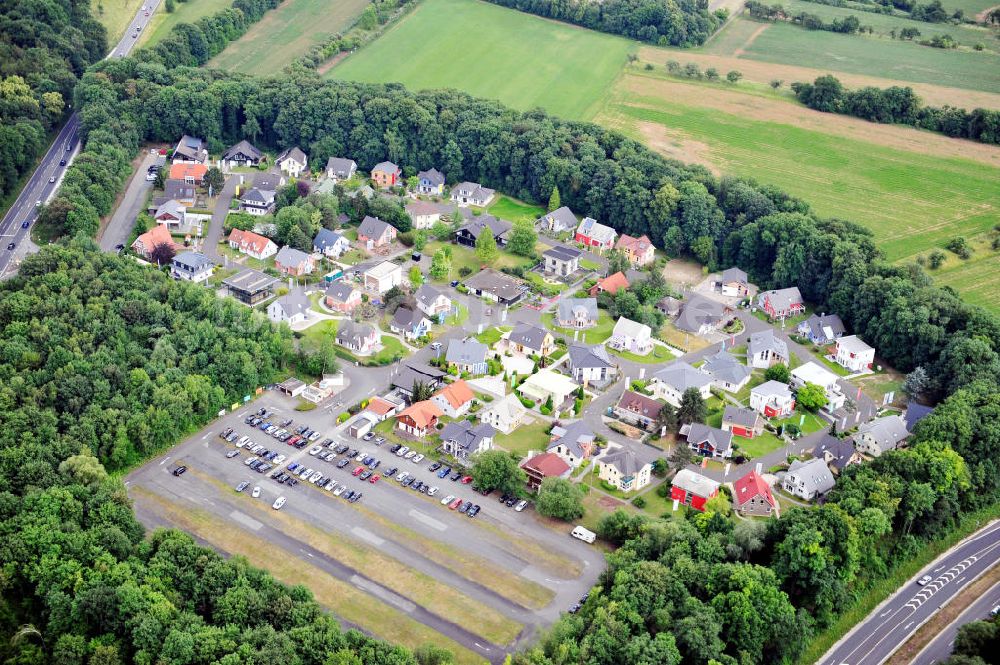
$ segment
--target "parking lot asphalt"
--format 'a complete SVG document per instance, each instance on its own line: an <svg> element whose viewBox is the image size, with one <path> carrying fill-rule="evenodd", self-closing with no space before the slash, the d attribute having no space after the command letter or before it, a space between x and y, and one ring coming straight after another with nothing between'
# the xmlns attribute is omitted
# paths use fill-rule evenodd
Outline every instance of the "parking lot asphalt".
<svg viewBox="0 0 1000 665"><path fill-rule="evenodd" d="M539 629L546 627L593 586L605 566L602 551L570 538L570 524L562 532L545 525L531 509L518 513L500 503L495 494L484 497L466 485L439 478L428 469L430 458L416 464L391 454L388 442L382 447L352 438L334 423L340 408L325 408L303 413L293 411L297 401L269 390L245 407L225 415L197 434L130 474L125 481L130 490L140 487L181 508L197 508L251 532L264 543L278 547L355 586L493 662L501 663L506 652L531 639ZM364 570L355 570L284 531L276 520L268 520L269 512L254 510L252 518L245 509L253 486L261 487L260 505L269 507L279 495L288 499L281 512L328 532L373 548L526 626L510 645L493 644L476 633L475 617L460 625L436 615L404 595L372 580ZM288 457L283 463L300 462L364 495L356 505L304 481L293 488L251 470L243 463L250 455L242 450L237 458L226 459L226 452L237 448L217 436L226 427ZM465 556L548 588L555 596L541 609L528 609L433 558L433 550L419 547L408 534L437 542L456 558ZM404 488L388 476L373 484L351 476L355 461L340 470L335 465L345 454L328 463L309 455L309 449L329 438L380 459L378 473L393 465L441 489L434 498ZM322 433L318 440L297 450L244 423L245 417L263 407L276 411L271 422L294 419L294 426L305 424ZM158 508L132 490L137 516L149 527L171 525ZM483 509L474 520L442 506L439 500L450 493L479 504ZM542 551L575 563L579 573L535 559ZM354 389L367 388L353 383L342 400L346 405L364 397ZM243 497L230 488L245 480L251 482ZM192 471L177 477L170 472L181 463ZM406 528L396 532L379 523L381 518ZM381 635L391 639L391 630Z"/></svg>

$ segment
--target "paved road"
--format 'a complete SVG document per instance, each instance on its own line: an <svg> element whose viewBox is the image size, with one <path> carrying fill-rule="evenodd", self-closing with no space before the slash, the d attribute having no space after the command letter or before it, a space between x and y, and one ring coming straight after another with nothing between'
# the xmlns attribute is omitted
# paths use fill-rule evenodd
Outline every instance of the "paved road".
<svg viewBox="0 0 1000 665"><path fill-rule="evenodd" d="M15 271L31 245L28 237L31 225L37 218L37 202L48 202L58 189L62 178L78 149L79 118L75 112L70 116L52 144L42 158L39 165L31 176L0 224L0 237L3 241L0 258L0 280ZM130 52L136 41L133 36L137 27L145 27L150 19L147 13L151 15L161 0L148 0L145 12L141 9L136 15L123 36L107 57L124 57ZM7 249L10 243L14 243L14 249Z"/></svg>
<svg viewBox="0 0 1000 665"><path fill-rule="evenodd" d="M209 228L206 234L202 250L205 255L217 260L222 260L218 250L218 244L222 237L225 220L228 214L230 204L240 180L240 175L229 175L217 200L212 216Z"/></svg>
<svg viewBox="0 0 1000 665"><path fill-rule="evenodd" d="M911 635L939 609L975 578L1000 562L1000 521L988 525L941 556L904 585L898 592L878 607L819 660L819 665L880 665ZM915 581L924 575L931 575L934 579L924 587L918 586Z"/></svg>
<svg viewBox="0 0 1000 665"><path fill-rule="evenodd" d="M155 164L163 166L165 162L165 158L157 154L150 154L146 153L138 169L133 174L127 185L123 199L114 212L110 221L103 231L99 241L100 248L106 251L116 251L118 245L126 243L134 227L137 216L144 210L147 198L153 186L153 181L146 180L146 174L149 167Z"/></svg>
<svg viewBox="0 0 1000 665"><path fill-rule="evenodd" d="M911 665L931 665L945 660L950 656L958 630L964 624L989 618L993 608L1000 605L1000 581L966 608L956 619L942 630L916 657Z"/></svg>

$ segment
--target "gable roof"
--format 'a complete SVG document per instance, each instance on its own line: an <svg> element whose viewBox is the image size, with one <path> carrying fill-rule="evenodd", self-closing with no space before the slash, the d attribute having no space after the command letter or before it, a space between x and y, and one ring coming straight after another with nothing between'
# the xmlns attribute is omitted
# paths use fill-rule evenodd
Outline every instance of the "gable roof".
<svg viewBox="0 0 1000 665"><path fill-rule="evenodd" d="M719 453L723 454L732 448L732 440L733 436L732 432L713 427L701 423L693 422L682 426L680 433L685 436L689 444L699 445L706 444Z"/></svg>
<svg viewBox="0 0 1000 665"><path fill-rule="evenodd" d="M335 246L342 241L346 241L346 237L339 233L322 227L317 233L313 241L313 247L317 248L321 251Z"/></svg>
<svg viewBox="0 0 1000 665"><path fill-rule="evenodd" d="M791 476L801 479L804 492L809 493L824 494L834 487L836 482L824 459L820 458L814 458L807 461L795 460L788 469L786 477Z"/></svg>
<svg viewBox="0 0 1000 665"><path fill-rule="evenodd" d="M768 483L759 475L755 471L751 471L734 482L734 500L737 506L741 506L753 499L759 497L772 506L775 506L775 501Z"/></svg>
<svg viewBox="0 0 1000 665"><path fill-rule="evenodd" d="M719 483L704 476L688 469L682 469L676 473L671 483L673 487L677 487L687 492L704 498L708 498L718 491Z"/></svg>
<svg viewBox="0 0 1000 665"><path fill-rule="evenodd" d="M764 383L754 387L751 390L751 394L755 393L767 397L775 396L787 399L792 397L791 390L787 384L774 380L769 380Z"/></svg>
<svg viewBox="0 0 1000 665"><path fill-rule="evenodd" d="M928 415L934 410L933 407L923 405L911 399L907 405L904 417L907 430L913 433L915 425Z"/></svg>
<svg viewBox="0 0 1000 665"><path fill-rule="evenodd" d="M535 325L528 323L519 323L509 334L509 341L529 348L536 351L541 352L543 348L545 337L549 335L548 331Z"/></svg>
<svg viewBox="0 0 1000 665"><path fill-rule="evenodd" d="M889 415L863 424L858 428L857 436L864 435L870 437L883 452L895 448L910 435L906 427L906 423L900 415Z"/></svg>
<svg viewBox="0 0 1000 665"><path fill-rule="evenodd" d="M737 267L730 267L723 271L721 275L720 281L724 284L735 282L746 285L748 282L748 278L747 273Z"/></svg>
<svg viewBox="0 0 1000 665"><path fill-rule="evenodd" d="M518 397L514 393L510 393L501 399L494 402L489 407L484 413L493 413L502 419L512 420L518 420L524 416L526 409Z"/></svg>
<svg viewBox="0 0 1000 665"><path fill-rule="evenodd" d="M680 393L690 388L700 389L712 383L712 378L703 372L698 370L686 362L678 360L654 373L654 377L661 382L673 388Z"/></svg>
<svg viewBox="0 0 1000 665"><path fill-rule="evenodd" d="M799 325L808 330L812 338L824 340L833 340L842 335L846 330L844 323L838 315L834 314L818 315L814 314Z"/></svg>
<svg viewBox="0 0 1000 665"><path fill-rule="evenodd" d="M734 425L753 429L762 418L760 414L752 409L740 407L733 405L726 405L724 409L722 420L723 423L730 423Z"/></svg>
<svg viewBox="0 0 1000 665"><path fill-rule="evenodd" d="M577 219L568 206L563 206L553 211L546 213L536 221L541 223L548 218L552 219L557 227L570 228L575 227L578 223Z"/></svg>
<svg viewBox="0 0 1000 665"><path fill-rule="evenodd" d="M423 312L418 309L410 309L407 307L400 306L395 311L392 322L394 327L405 329L412 329L419 325L426 318Z"/></svg>
<svg viewBox="0 0 1000 665"><path fill-rule="evenodd" d="M543 252L543 256L552 258L559 261L571 261L580 257L582 253L579 249L557 245Z"/></svg>
<svg viewBox="0 0 1000 665"><path fill-rule="evenodd" d="M456 409L473 400L475 396L472 390L464 380L460 379L445 386L435 393L434 396L439 396L445 399L452 407Z"/></svg>
<svg viewBox="0 0 1000 665"><path fill-rule="evenodd" d="M628 289L630 285L628 280L622 271L620 271L601 279L599 279L596 286L601 290L614 294L621 289Z"/></svg>
<svg viewBox="0 0 1000 665"><path fill-rule="evenodd" d="M276 159L274 162L280 166L280 163L287 160L292 160L304 165L307 163L307 156L301 149L296 146L283 151Z"/></svg>
<svg viewBox="0 0 1000 665"><path fill-rule="evenodd" d="M195 271L199 271L204 269L213 267L215 265L213 261L205 255L198 252L191 251L187 251L176 255L173 261L176 264L188 267Z"/></svg>
<svg viewBox="0 0 1000 665"><path fill-rule="evenodd" d="M416 216L431 215L435 214L439 215L449 213L453 210L453 206L442 204L424 200L418 199L408 202L405 208L406 213L412 217Z"/></svg>
<svg viewBox="0 0 1000 665"><path fill-rule="evenodd" d="M602 464L606 464L615 467L621 475L627 477L632 477L639 473L646 465L640 462L634 452L629 448L624 447L612 453L605 454L599 461Z"/></svg>
<svg viewBox="0 0 1000 665"><path fill-rule="evenodd" d="M773 329L767 329L767 330L751 334L748 343L748 356L755 356L766 351L786 360L789 359L787 343L776 335Z"/></svg>
<svg viewBox="0 0 1000 665"><path fill-rule="evenodd" d="M554 453L547 452L538 454L521 464L522 469L532 470L543 477L559 477L567 473L571 468L564 460Z"/></svg>
<svg viewBox="0 0 1000 665"><path fill-rule="evenodd" d="M399 405L378 396L376 396L371 399L365 409L379 416L383 416L395 410Z"/></svg>
<svg viewBox="0 0 1000 665"><path fill-rule="evenodd" d="M584 444L589 445L594 443L595 435L589 426L582 420L578 420L564 427L558 425L554 426L550 432L552 439L546 450L550 450L561 445L567 448L576 458L583 458L587 456L587 451L583 448Z"/></svg>
<svg viewBox="0 0 1000 665"><path fill-rule="evenodd" d="M187 208L174 199L170 199L158 206L154 214L154 218L158 218L165 214L169 214L179 219L184 217Z"/></svg>
<svg viewBox="0 0 1000 665"><path fill-rule="evenodd" d="M205 148L203 139L183 134L174 150L174 156L180 155L187 158L200 159Z"/></svg>
<svg viewBox="0 0 1000 665"><path fill-rule="evenodd" d="M789 309L793 304L802 304L803 300L798 287L790 287L788 288L768 291L763 293L758 296L758 304L762 307L765 301L769 301L772 307L776 311L784 311Z"/></svg>
<svg viewBox="0 0 1000 665"><path fill-rule="evenodd" d="M449 422L441 431L441 441L454 441L458 447L467 450L478 449L483 439L495 437L496 431L491 425L484 423L475 424L468 420Z"/></svg>
<svg viewBox="0 0 1000 665"><path fill-rule="evenodd" d="M308 314L311 307L311 302L307 296L300 291L293 290L273 302L271 306L276 306L281 308L288 317L298 313Z"/></svg>
<svg viewBox="0 0 1000 665"><path fill-rule="evenodd" d="M234 227L231 232L228 242L235 243L242 250L249 250L258 253L262 253L272 241L264 236L255 233L251 231L243 231Z"/></svg>
<svg viewBox="0 0 1000 665"><path fill-rule="evenodd" d="M612 362L604 345L600 344L591 346L580 344L572 344L568 349L570 364L572 368L588 368L615 367L616 365Z"/></svg>
<svg viewBox="0 0 1000 665"><path fill-rule="evenodd" d="M486 345L472 338L468 338L463 340L455 339L449 340L448 347L446 354L446 362L453 363L464 365L468 364L472 365L485 362L488 350Z"/></svg>
<svg viewBox="0 0 1000 665"><path fill-rule="evenodd" d="M234 158L237 154L242 154L254 160L259 160L264 154L247 140L242 140L229 148L222 156L222 160L228 160Z"/></svg>
<svg viewBox="0 0 1000 665"><path fill-rule="evenodd" d="M645 234L639 237L634 237L626 234L622 234L614 247L622 250L627 249L633 252L640 253L646 253L652 246L650 239Z"/></svg>
<svg viewBox="0 0 1000 665"><path fill-rule="evenodd" d="M274 200L275 196L275 192L253 187L241 193L240 199L246 203L253 203L262 206L270 205Z"/></svg>
<svg viewBox="0 0 1000 665"><path fill-rule="evenodd" d="M430 169L425 171L421 171L417 173L418 180L422 182L426 181L430 184L436 186L445 184L445 175L435 168Z"/></svg>
<svg viewBox="0 0 1000 665"><path fill-rule="evenodd" d="M339 176L348 176L351 172L356 170L357 166L355 161L347 158L335 157L330 157L327 162L326 169L328 171L333 171L333 173Z"/></svg>
<svg viewBox="0 0 1000 665"><path fill-rule="evenodd" d="M297 266L309 260L309 255L299 250L289 246L283 246L278 252L275 257L275 261L283 266Z"/></svg>
<svg viewBox="0 0 1000 665"><path fill-rule="evenodd" d="M179 179L167 179L164 183L164 197L166 200L173 199L194 199L196 194L195 187Z"/></svg>
<svg viewBox="0 0 1000 665"><path fill-rule="evenodd" d="M199 163L186 163L182 162L171 165L169 175L170 179L184 180L187 178L191 178L195 180L199 180L203 179L207 171L207 167L203 164Z"/></svg>
<svg viewBox="0 0 1000 665"><path fill-rule="evenodd" d="M500 219L488 214L483 214L472 218L460 227L457 232L465 231L478 240L479 236L485 228L489 228L492 235L496 238L500 238L509 232L512 228L512 223L508 221Z"/></svg>
<svg viewBox="0 0 1000 665"><path fill-rule="evenodd" d="M383 172L389 174L397 174L400 172L400 168L395 164L389 161L384 161L377 164L372 168L372 172Z"/></svg>
<svg viewBox="0 0 1000 665"><path fill-rule="evenodd" d="M630 390L625 390L617 403L617 407L643 416L650 419L654 419L657 417L664 405L657 400Z"/></svg>
<svg viewBox="0 0 1000 665"><path fill-rule="evenodd" d="M446 297L443 293L434 287L425 283L420 286L415 293L414 296L417 302L427 307L433 306L438 299L443 296Z"/></svg>
<svg viewBox="0 0 1000 665"><path fill-rule="evenodd" d="M559 320L565 320L574 319L580 314L584 315L587 320L597 321L599 315L598 311L597 300L594 298L567 298L559 301L558 308L558 316Z"/></svg>
<svg viewBox="0 0 1000 665"><path fill-rule="evenodd" d="M726 308L723 304L699 294L691 294L684 303L675 323L677 327L688 332L699 333L703 325L716 326L721 323L725 315Z"/></svg>
<svg viewBox="0 0 1000 665"><path fill-rule="evenodd" d="M380 238L390 229L395 229L390 224L376 217L366 215L358 228L358 235L370 238Z"/></svg>
<svg viewBox="0 0 1000 665"><path fill-rule="evenodd" d="M436 404L429 400L425 400L414 403L400 413L397 418L409 417L419 429L425 429L431 425L434 420L443 416L443 414Z"/></svg>
<svg viewBox="0 0 1000 665"><path fill-rule="evenodd" d="M612 337L623 337L635 339L645 339L651 337L652 331L647 325L628 319L624 317L620 317L616 323L612 332Z"/></svg>
<svg viewBox="0 0 1000 665"><path fill-rule="evenodd" d="M831 459L828 463L838 470L841 470L849 464L852 458L857 452L852 440L850 439L839 439L827 433L826 433L812 451L812 457L824 459L826 455L830 455Z"/></svg>
<svg viewBox="0 0 1000 665"><path fill-rule="evenodd" d="M732 355L724 350L721 350L715 354L707 358L701 369L717 380L733 384L742 383L752 372L751 368L741 363Z"/></svg>
<svg viewBox="0 0 1000 665"><path fill-rule="evenodd" d="M134 243L141 243L144 248L148 251L161 244L175 245L169 230L165 225L160 224L156 224L152 229L138 236Z"/></svg>
<svg viewBox="0 0 1000 665"><path fill-rule="evenodd" d="M340 322L335 339L339 342L343 340L347 341L354 345L358 345L362 341L369 338L375 333L375 329L371 325L356 323L348 319Z"/></svg>
<svg viewBox="0 0 1000 665"><path fill-rule="evenodd" d="M352 295L357 290L351 283L340 281L330 283L326 290L325 295L336 302L345 303L349 301Z"/></svg>
<svg viewBox="0 0 1000 665"><path fill-rule="evenodd" d="M581 222L576 232L594 240L603 243L609 243L614 241L617 233L614 229L608 226L601 224L592 218L586 217Z"/></svg>
<svg viewBox="0 0 1000 665"><path fill-rule="evenodd" d="M262 172L256 172L252 180L252 187L265 191L277 191L282 185L283 177L280 173Z"/></svg>
<svg viewBox="0 0 1000 665"><path fill-rule="evenodd" d="M437 385L445 375L445 373L426 365L418 363L406 363L394 377L391 383L392 386L399 388L405 391L410 391L415 383L419 382L428 385Z"/></svg>

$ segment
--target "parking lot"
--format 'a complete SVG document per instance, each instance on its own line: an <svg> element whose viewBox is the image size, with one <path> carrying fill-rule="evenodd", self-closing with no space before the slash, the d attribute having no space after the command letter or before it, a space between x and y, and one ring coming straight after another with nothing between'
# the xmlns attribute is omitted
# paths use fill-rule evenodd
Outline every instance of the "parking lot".
<svg viewBox="0 0 1000 665"><path fill-rule="evenodd" d="M351 626L412 646L440 635L441 645L458 651L458 662L502 662L504 654L550 623L588 591L604 567L601 551L569 537L570 526L554 530L529 508L520 512L498 501L498 495L482 496L462 482L464 473L457 469L442 477L430 468L435 460L400 457L390 451L390 443L356 440L334 424L332 411L294 412L296 401L271 391L244 408L228 415L128 476L127 483L139 516L148 526L178 526L226 553L246 555L251 563L284 570L274 572L287 583L306 582L306 574L332 576L330 599L317 592L317 599ZM292 434L303 425L315 430L311 440L291 446L245 421L262 408L273 412L268 421L276 425L292 420L284 429ZM246 464L256 455L246 449L255 443L279 455L257 473ZM294 468L295 485L277 480ZM357 596L357 603L336 601L349 592ZM233 442L218 436L231 427ZM279 565L271 566L267 557L277 554ZM470 519L468 507L481 506ZM180 465L188 469L180 475L173 474ZM405 472L408 488L397 479ZM280 511L272 508L284 496ZM253 442L239 447L244 436ZM420 482L425 491L411 489Z"/></svg>

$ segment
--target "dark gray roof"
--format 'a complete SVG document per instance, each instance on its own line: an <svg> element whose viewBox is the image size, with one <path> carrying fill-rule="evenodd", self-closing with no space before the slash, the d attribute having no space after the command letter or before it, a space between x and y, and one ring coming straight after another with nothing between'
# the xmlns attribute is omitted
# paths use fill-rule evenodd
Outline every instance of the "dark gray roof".
<svg viewBox="0 0 1000 665"><path fill-rule="evenodd" d="M493 196L495 190L484 187L480 184L466 181L458 184L452 190L452 197L457 195L478 200L487 199Z"/></svg>
<svg viewBox="0 0 1000 665"><path fill-rule="evenodd" d="M254 175L252 186L263 190L276 191L280 188L283 177L281 174L266 172L259 172Z"/></svg>
<svg viewBox="0 0 1000 665"><path fill-rule="evenodd" d="M829 454L832 458L829 464L840 471L849 464L852 457L857 453L853 443L850 439L839 439L827 433L813 449L811 454L815 458L825 459L825 455Z"/></svg>
<svg viewBox="0 0 1000 665"><path fill-rule="evenodd" d="M558 319L561 321L575 319L578 312L584 312L588 320L597 321L599 315L596 298L566 298L561 300L558 305Z"/></svg>
<svg viewBox="0 0 1000 665"><path fill-rule="evenodd" d="M294 160L301 164L305 164L307 162L307 158L304 152L296 146L283 151L276 159L276 163L289 159Z"/></svg>
<svg viewBox="0 0 1000 665"><path fill-rule="evenodd" d="M175 148L174 157L179 156L190 159L201 159L204 148L204 140L200 138L190 136L185 134L181 138Z"/></svg>
<svg viewBox="0 0 1000 665"><path fill-rule="evenodd" d="M327 161L326 170L331 171L339 177L348 177L352 172L356 170L356 163L352 160L347 158L331 157Z"/></svg>
<svg viewBox="0 0 1000 665"><path fill-rule="evenodd" d="M327 288L325 294L333 300L337 302L345 302L350 298L351 294L355 291L355 287L350 283L341 281L337 281L330 284Z"/></svg>
<svg viewBox="0 0 1000 665"><path fill-rule="evenodd" d="M570 364L572 368L588 368L615 367L615 364L611 361L607 351L604 345L597 345L589 346L581 344L573 344L568 349Z"/></svg>
<svg viewBox="0 0 1000 665"><path fill-rule="evenodd" d="M835 314L819 315L813 314L798 326L806 331L814 339L825 341L832 341L843 334L846 330L844 323L839 316Z"/></svg>
<svg viewBox="0 0 1000 665"><path fill-rule="evenodd" d="M421 364L404 364L397 375L392 379L392 386L408 391L412 389L414 382L420 382L432 386L437 385L446 374L434 368Z"/></svg>
<svg viewBox="0 0 1000 665"><path fill-rule="evenodd" d="M543 256L552 258L559 261L570 261L578 258L582 255L581 251L575 248L560 246L555 246L543 252Z"/></svg>
<svg viewBox="0 0 1000 665"><path fill-rule="evenodd" d="M313 246L321 251L333 246L340 240L344 238L343 234L324 228L318 231L316 236L313 241Z"/></svg>
<svg viewBox="0 0 1000 665"><path fill-rule="evenodd" d="M173 260L173 263L190 268L194 271L198 271L215 265L212 259L200 253L191 251L187 251L176 255Z"/></svg>
<svg viewBox="0 0 1000 665"><path fill-rule="evenodd" d="M228 278L223 281L223 285L239 290L254 293L267 289L274 285L278 280L262 272L253 269L247 268Z"/></svg>
<svg viewBox="0 0 1000 665"><path fill-rule="evenodd" d="M260 205L268 205L274 201L275 196L275 191L263 190L256 187L253 187L241 195L241 200L245 202Z"/></svg>
<svg viewBox="0 0 1000 665"><path fill-rule="evenodd" d="M175 199L195 199L195 187L186 183L185 181L178 179L169 179L164 182L164 197L166 200Z"/></svg>
<svg viewBox="0 0 1000 665"><path fill-rule="evenodd" d="M925 406L914 401L910 400L907 405L906 411L904 415L907 430L913 432L916 424L933 411L933 407Z"/></svg>
<svg viewBox="0 0 1000 665"><path fill-rule="evenodd" d="M228 149L222 156L222 160L229 160L241 154L254 160L259 160L264 154L254 146L248 140L243 140Z"/></svg>
<svg viewBox="0 0 1000 665"><path fill-rule="evenodd" d="M752 372L751 368L741 363L733 356L724 350L721 350L714 355L707 358L701 369L717 380L733 384L738 384L745 380Z"/></svg>
<svg viewBox="0 0 1000 665"><path fill-rule="evenodd" d="M488 347L484 344L472 338L462 340L455 339L449 340L446 356L447 362L461 364L461 365L482 363L486 361Z"/></svg>
<svg viewBox="0 0 1000 665"><path fill-rule="evenodd" d="M711 427L701 423L693 422L682 427L681 434L685 435L689 444L697 445L706 444L710 445L717 453L722 454L731 449L732 445L732 433L718 428Z"/></svg>
<svg viewBox="0 0 1000 665"><path fill-rule="evenodd" d="M428 284L422 284L417 290L414 295L415 299L420 303L426 306L431 306L443 293L434 287Z"/></svg>
<svg viewBox="0 0 1000 665"><path fill-rule="evenodd" d="M297 290L293 290L275 301L287 315L299 313L306 313L311 307L311 302L307 296L302 292Z"/></svg>
<svg viewBox="0 0 1000 665"><path fill-rule="evenodd" d="M663 408L664 404L653 398L630 390L625 390L622 395L617 404L618 407L624 410L639 414L647 418L655 419Z"/></svg>
<svg viewBox="0 0 1000 665"><path fill-rule="evenodd" d="M374 331L373 326L366 324L356 323L348 319L340 322L336 337L337 341L341 343L345 341L357 346L361 341L371 336Z"/></svg>
<svg viewBox="0 0 1000 665"><path fill-rule="evenodd" d="M555 210L546 214L539 218L538 222L543 222L550 217L553 219L555 229L558 230L562 228L567 229L575 228L578 222L575 216L572 212L570 208L565 205Z"/></svg>
<svg viewBox="0 0 1000 665"><path fill-rule="evenodd" d="M549 333L544 329L529 323L519 323L511 332L509 338L510 341L529 348L536 351L541 352L543 345L544 339Z"/></svg>
<svg viewBox="0 0 1000 665"><path fill-rule="evenodd" d="M582 420L578 420L564 427L557 425L552 428L551 433L552 440L547 448L548 451L561 444L565 446L572 452L575 457L582 458L586 456L586 451L582 448L581 444L592 444L595 439L595 435L591 428Z"/></svg>
<svg viewBox="0 0 1000 665"><path fill-rule="evenodd" d="M761 418L760 414L751 409L739 407L732 405L727 405L724 410L722 421L723 423L727 422L748 428L754 428Z"/></svg>
<svg viewBox="0 0 1000 665"><path fill-rule="evenodd" d="M657 309L666 314L673 316L677 314L681 311L683 304L680 300L671 296L666 296L659 301L656 305Z"/></svg>
<svg viewBox="0 0 1000 665"><path fill-rule="evenodd" d="M390 224L376 217L366 215L358 229L359 236L363 236L371 238L380 238L389 228L393 228Z"/></svg>
<svg viewBox="0 0 1000 665"><path fill-rule="evenodd" d="M488 227L495 238L502 237L512 229L512 223L508 221L499 219L488 214L484 214L472 218L472 219L458 229L459 232L463 231L467 232L477 239L484 229Z"/></svg>
<svg viewBox="0 0 1000 665"><path fill-rule="evenodd" d="M862 424L858 429L858 435L864 434L870 436L881 449L885 451L896 448L899 444L909 436L905 422L900 415L890 415Z"/></svg>
<svg viewBox="0 0 1000 665"><path fill-rule="evenodd" d="M409 329L419 324L425 317L424 313L418 309L410 309L406 307L398 307L395 312L393 318L393 326L402 329Z"/></svg>
<svg viewBox="0 0 1000 665"><path fill-rule="evenodd" d="M797 477L803 481L804 492L810 494L824 494L833 488L836 482L823 458L815 458L807 461L796 460L789 467L786 477Z"/></svg>
<svg viewBox="0 0 1000 665"><path fill-rule="evenodd" d="M463 284L470 290L492 293L503 300L514 300L529 289L526 285L513 278L489 269L485 269L467 278Z"/></svg>
<svg viewBox="0 0 1000 665"><path fill-rule="evenodd" d="M677 327L688 332L697 333L703 325L717 326L723 320L726 308L723 304L698 294L692 294L684 303L680 313L675 323Z"/></svg>
<svg viewBox="0 0 1000 665"><path fill-rule="evenodd" d="M444 174L434 168L432 168L426 171L421 171L417 173L418 180L422 182L426 181L432 185L443 185L445 182L445 178Z"/></svg>
<svg viewBox="0 0 1000 665"><path fill-rule="evenodd" d="M441 441L454 441L457 446L466 450L478 449L483 439L495 437L496 431L491 425L484 423L474 424L468 420L449 422L441 431Z"/></svg>

